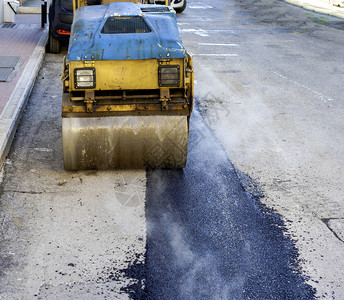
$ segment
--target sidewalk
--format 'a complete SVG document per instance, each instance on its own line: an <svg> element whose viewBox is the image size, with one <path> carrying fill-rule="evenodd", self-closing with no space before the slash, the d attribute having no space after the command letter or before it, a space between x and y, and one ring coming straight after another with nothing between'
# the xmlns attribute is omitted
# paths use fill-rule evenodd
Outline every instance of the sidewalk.
<svg viewBox="0 0 344 300"><path fill-rule="evenodd" d="M300 6L308 10L330 15L341 18L344 18L344 1L334 0L284 0L287 2L295 5ZM343 3L341 8L337 6L337 5Z"/></svg>
<svg viewBox="0 0 344 300"><path fill-rule="evenodd" d="M45 47L48 37L48 28L41 29L41 14L18 14L15 19L15 23L4 23L0 24L0 76L2 81L0 83L0 169L5 159L9 150L22 113L25 107L36 78L44 58L45 51Z"/></svg>

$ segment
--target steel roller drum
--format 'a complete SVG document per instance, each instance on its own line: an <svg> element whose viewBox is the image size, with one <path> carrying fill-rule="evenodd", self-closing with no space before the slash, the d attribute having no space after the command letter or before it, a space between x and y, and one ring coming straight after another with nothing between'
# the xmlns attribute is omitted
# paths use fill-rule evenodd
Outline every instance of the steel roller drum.
<svg viewBox="0 0 344 300"><path fill-rule="evenodd" d="M186 166L187 153L188 131L188 120L187 116L114 116L97 118L93 117L83 118L62 118L63 152L65 170L105 169L128 168L136 169L139 168L182 168Z"/></svg>

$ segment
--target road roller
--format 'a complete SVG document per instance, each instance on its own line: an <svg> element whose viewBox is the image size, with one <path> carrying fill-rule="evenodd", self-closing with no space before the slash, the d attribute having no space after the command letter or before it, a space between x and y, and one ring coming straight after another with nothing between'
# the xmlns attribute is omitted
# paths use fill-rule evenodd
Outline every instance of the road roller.
<svg viewBox="0 0 344 300"><path fill-rule="evenodd" d="M182 168L186 166L189 129L189 122L193 106L193 64L191 55L185 49L178 30L175 10L171 6L157 5L135 4L131 2L117 2L106 5L84 6L76 9L71 32L68 53L63 62L62 133L64 166L66 170L142 168Z"/></svg>

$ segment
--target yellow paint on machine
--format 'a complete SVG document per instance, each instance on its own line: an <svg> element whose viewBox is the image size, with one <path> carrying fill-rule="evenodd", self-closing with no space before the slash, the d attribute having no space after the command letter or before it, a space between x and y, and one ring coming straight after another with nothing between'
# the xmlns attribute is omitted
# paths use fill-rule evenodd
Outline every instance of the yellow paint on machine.
<svg viewBox="0 0 344 300"><path fill-rule="evenodd" d="M104 5L111 4L109 3L122 2L131 2L136 4L140 4L142 2L139 0L101 0L101 4ZM76 9L80 7L86 6L88 5L86 0L73 0L73 11L74 13ZM167 2L167 0L166 0L166 4Z"/></svg>
<svg viewBox="0 0 344 300"><path fill-rule="evenodd" d="M76 91L74 83L74 68L81 68L94 67L96 71L96 87L89 90L128 90L159 89L158 74L159 61L155 59L149 60L136 60L114 61L69 61L70 83L70 87L71 91ZM179 88L184 87L184 59L173 59L167 62L163 62L163 65L180 65L180 77L181 79Z"/></svg>

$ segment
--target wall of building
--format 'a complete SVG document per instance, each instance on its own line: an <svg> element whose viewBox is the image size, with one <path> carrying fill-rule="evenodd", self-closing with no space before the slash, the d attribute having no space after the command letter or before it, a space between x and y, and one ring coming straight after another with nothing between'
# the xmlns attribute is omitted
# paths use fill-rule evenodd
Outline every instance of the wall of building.
<svg viewBox="0 0 344 300"><path fill-rule="evenodd" d="M0 0L0 23L4 22L3 21L3 0Z"/></svg>

